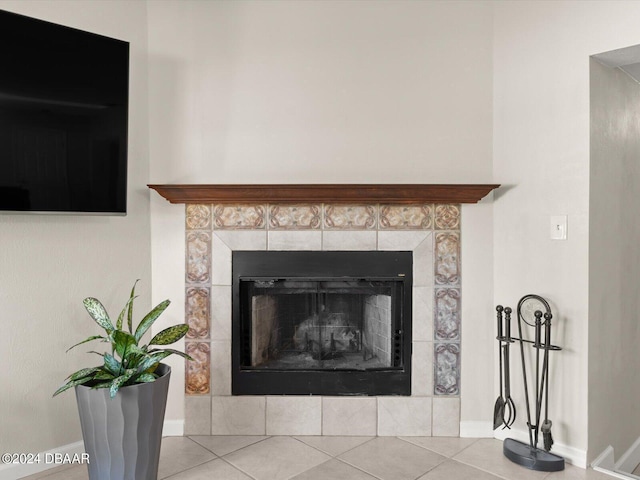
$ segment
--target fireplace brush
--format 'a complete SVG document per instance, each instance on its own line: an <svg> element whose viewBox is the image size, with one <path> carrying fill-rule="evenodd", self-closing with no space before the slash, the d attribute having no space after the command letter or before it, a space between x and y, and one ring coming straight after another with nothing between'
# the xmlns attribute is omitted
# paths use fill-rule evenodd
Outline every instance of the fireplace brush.
<svg viewBox="0 0 640 480"><path fill-rule="evenodd" d="M551 321L553 317L548 302L540 296L531 294L523 297L518 303L517 309L518 325L518 337L511 337L508 326L510 318L507 318L506 333L504 337L498 336L501 346L503 341L507 347L511 341L519 341L521 358L528 432L529 438L529 444L508 438L504 440L503 451L505 456L515 463L530 469L540 471L558 471L564 469L564 458L549 452L553 444L548 408L549 382L549 352L561 350L561 348L551 344ZM535 349L535 364L531 366L531 382L528 377L525 353L525 345L529 345ZM523 333L525 327L533 327L534 341L526 339ZM531 399L529 389L530 383L534 387L535 411L532 411ZM542 431L544 450L538 448L539 432ZM498 306L500 312L505 311L510 313L511 308ZM506 348L505 364L508 365L508 348ZM545 412L544 420L541 425L542 408ZM505 396L510 397L508 390Z"/></svg>

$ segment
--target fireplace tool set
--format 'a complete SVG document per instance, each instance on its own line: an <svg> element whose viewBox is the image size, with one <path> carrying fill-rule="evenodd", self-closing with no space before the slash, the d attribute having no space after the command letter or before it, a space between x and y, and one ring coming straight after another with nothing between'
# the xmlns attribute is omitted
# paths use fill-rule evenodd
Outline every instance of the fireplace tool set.
<svg viewBox="0 0 640 480"><path fill-rule="evenodd" d="M499 348L500 391L494 407L494 429L501 427L510 429L516 418L516 408L510 392L510 344L518 342L520 348L529 440L528 444L509 438L505 439L503 446L503 454L512 461L529 469L540 471L559 471L564 469L564 458L549 452L553 444L548 408L549 372L549 352L562 350L551 343L551 308L545 299L537 295L529 294L520 299L517 307L518 337L511 336L511 308L498 305L496 309L497 315L497 337ZM525 354L525 347L532 347L535 359L528 375L526 359L532 357ZM523 335L528 327L533 328L533 340L529 340ZM530 385L534 388L535 402L532 409L529 389ZM544 450L538 448L539 432L542 432ZM544 406L544 420L540 422Z"/></svg>

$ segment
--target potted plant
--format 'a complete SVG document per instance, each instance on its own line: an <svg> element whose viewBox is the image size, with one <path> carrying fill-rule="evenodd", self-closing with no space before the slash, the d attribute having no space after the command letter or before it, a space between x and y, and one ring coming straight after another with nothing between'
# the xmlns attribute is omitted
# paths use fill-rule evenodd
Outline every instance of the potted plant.
<svg viewBox="0 0 640 480"><path fill-rule="evenodd" d="M145 315L134 330L132 321L136 282L131 291L129 299L120 313L114 326L102 302L92 297L84 299L84 306L95 322L104 329L105 334L92 336L70 347L67 351L81 344L97 340L111 345L111 352L92 352L102 357L102 365L81 369L67 377L67 382L55 392L55 396L75 386L85 450L89 455L89 476L91 480L155 480L157 476L162 431L171 369L161 361L173 353L192 360L187 354L173 349L155 347L169 345L184 337L188 329L187 324L178 324L163 330L151 338L148 344L140 345L141 339L170 303L169 299L162 302ZM128 331L124 330L125 317Z"/></svg>

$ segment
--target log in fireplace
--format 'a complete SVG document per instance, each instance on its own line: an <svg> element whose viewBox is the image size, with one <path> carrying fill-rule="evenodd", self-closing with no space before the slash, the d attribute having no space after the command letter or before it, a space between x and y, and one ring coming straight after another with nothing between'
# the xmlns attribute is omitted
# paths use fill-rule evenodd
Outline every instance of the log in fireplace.
<svg viewBox="0 0 640 480"><path fill-rule="evenodd" d="M232 261L233 290L232 369L232 394L237 395L411 395L411 317L412 295L412 252L354 251L234 251Z"/></svg>

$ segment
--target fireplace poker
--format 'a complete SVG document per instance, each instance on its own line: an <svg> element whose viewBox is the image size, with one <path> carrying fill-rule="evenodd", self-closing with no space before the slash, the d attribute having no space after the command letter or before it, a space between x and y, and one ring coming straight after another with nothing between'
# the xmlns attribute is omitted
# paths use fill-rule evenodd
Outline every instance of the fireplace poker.
<svg viewBox="0 0 640 480"><path fill-rule="evenodd" d="M497 332L499 359L499 372L500 376L499 381L500 389L498 398L496 400L494 407L494 415L493 426L494 430L504 423L504 409L503 386L503 348L502 344L503 340L503 329L502 324L503 322L502 315L504 308L500 305L496 306L497 316Z"/></svg>
<svg viewBox="0 0 640 480"><path fill-rule="evenodd" d="M504 428L511 428L516 418L516 406L511 396L510 389L510 343L512 342L511 333L511 316L512 310L509 306L504 309L505 315L505 343L504 347L505 387L505 404L503 420L504 422Z"/></svg>

